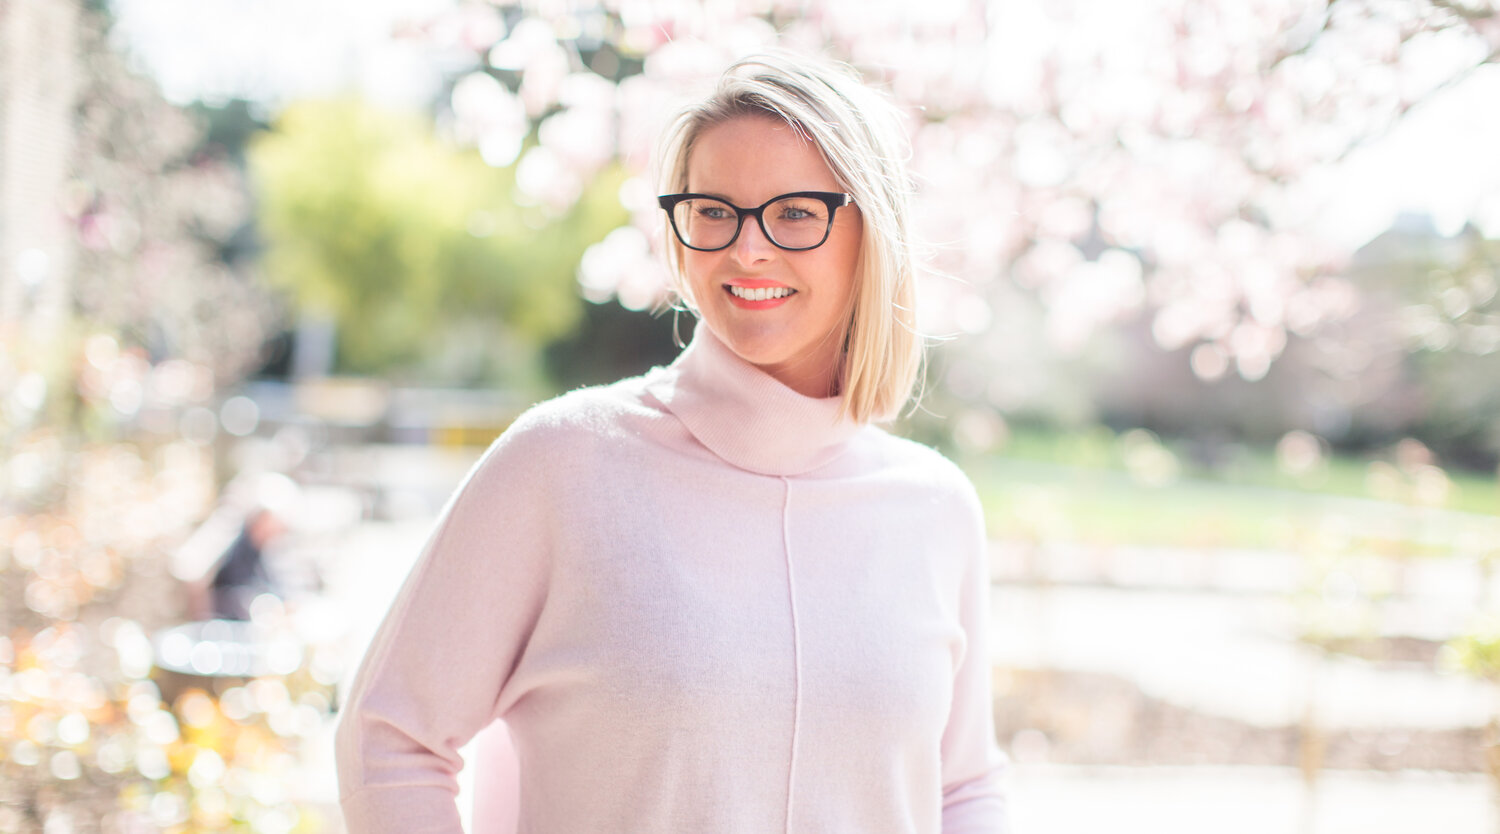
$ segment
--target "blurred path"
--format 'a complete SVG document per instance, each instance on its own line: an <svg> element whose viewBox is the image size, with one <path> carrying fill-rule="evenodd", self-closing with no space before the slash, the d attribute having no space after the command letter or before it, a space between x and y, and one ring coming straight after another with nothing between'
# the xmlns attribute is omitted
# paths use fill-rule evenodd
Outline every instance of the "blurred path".
<svg viewBox="0 0 1500 834"><path fill-rule="evenodd" d="M1316 797L1310 807L1296 771L1285 768L1216 767L1167 768L1048 766L1019 766L1011 781L1013 828L1019 834L1273 834L1493 834L1495 815L1484 777L1411 772L1394 775L1349 771L1324 773Z"/></svg>
<svg viewBox="0 0 1500 834"><path fill-rule="evenodd" d="M1109 673L1136 683L1147 695L1189 708L1262 726L1295 725L1302 719L1310 689L1320 725L1326 728L1368 728L1397 727L1437 729L1483 726L1495 711L1495 691L1469 677L1436 673L1423 663L1383 666L1353 657L1331 657L1295 639L1298 615L1290 602L1275 598L1249 598L1188 591L1155 591L1094 587L997 587L993 596L992 653L997 663L1014 668L1047 668Z"/></svg>

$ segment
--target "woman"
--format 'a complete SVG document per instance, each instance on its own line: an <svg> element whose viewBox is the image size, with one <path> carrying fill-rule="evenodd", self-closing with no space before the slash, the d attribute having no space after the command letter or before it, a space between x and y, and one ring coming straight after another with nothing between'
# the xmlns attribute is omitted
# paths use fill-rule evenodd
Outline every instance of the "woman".
<svg viewBox="0 0 1500 834"><path fill-rule="evenodd" d="M919 368L900 123L893 106L841 70L781 54L742 60L727 71L711 98L682 114L668 135L661 162L669 255L681 299L701 317L690 344L672 365L604 387L576 391L531 409L491 447L450 503L363 661L337 731L342 801L351 832L458 831L454 797L459 748L494 720L510 728L520 780L519 830L544 834L588 832L995 832L1003 830L1002 757L993 740L985 622L988 590L981 509L965 476L935 452L875 428L908 400Z"/></svg>

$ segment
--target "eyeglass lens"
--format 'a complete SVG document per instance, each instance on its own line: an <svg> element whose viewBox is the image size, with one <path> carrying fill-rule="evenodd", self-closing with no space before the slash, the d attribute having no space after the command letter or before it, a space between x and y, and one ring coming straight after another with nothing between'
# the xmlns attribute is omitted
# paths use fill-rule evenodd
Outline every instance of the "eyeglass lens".
<svg viewBox="0 0 1500 834"><path fill-rule="evenodd" d="M814 247L821 243L831 228L829 207L821 200L805 197L788 197L767 205L762 215L764 231L776 245L793 249ZM729 245L739 227L739 217L734 207L723 201L710 198L692 198L677 203L673 210L673 220L676 229L688 246L703 249L716 249Z"/></svg>

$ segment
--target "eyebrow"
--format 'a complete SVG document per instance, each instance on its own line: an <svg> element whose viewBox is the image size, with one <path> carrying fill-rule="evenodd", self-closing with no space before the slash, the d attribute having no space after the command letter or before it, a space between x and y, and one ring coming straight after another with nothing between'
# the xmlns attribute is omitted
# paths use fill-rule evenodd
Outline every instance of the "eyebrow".
<svg viewBox="0 0 1500 834"><path fill-rule="evenodd" d="M721 200L733 206L744 208L753 208L762 204L767 201L763 201L746 205L742 205L736 202L723 192L687 189L686 193L695 193ZM823 191L827 189L810 188L806 189L799 189L784 193L793 194L805 191ZM785 194L776 194L767 200L775 199ZM831 193L840 193L836 187Z"/></svg>

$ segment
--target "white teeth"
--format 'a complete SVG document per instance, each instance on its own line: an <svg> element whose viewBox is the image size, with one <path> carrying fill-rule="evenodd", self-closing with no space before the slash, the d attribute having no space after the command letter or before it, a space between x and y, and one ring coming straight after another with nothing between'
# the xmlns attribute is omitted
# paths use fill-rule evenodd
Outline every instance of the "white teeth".
<svg viewBox="0 0 1500 834"><path fill-rule="evenodd" d="M728 290L735 296L746 300L757 301L781 298L791 295L795 291L787 287L780 287L751 289L730 285Z"/></svg>

